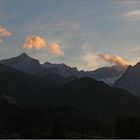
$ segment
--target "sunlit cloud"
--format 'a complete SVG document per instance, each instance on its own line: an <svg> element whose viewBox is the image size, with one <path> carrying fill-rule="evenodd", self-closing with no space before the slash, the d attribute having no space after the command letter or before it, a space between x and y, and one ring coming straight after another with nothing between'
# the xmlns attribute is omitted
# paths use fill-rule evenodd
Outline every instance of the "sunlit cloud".
<svg viewBox="0 0 140 140"><path fill-rule="evenodd" d="M0 27L0 43L4 42L3 41L3 39L1 38L11 36L11 32L10 32L5 28L1 26Z"/></svg>
<svg viewBox="0 0 140 140"><path fill-rule="evenodd" d="M25 44L24 42L23 48L30 49L40 50L43 49L47 49L52 53L59 56L62 55L64 55L64 52L61 50L60 45L54 42L52 43L46 43L46 41L42 38L39 36L28 36L25 41Z"/></svg>
<svg viewBox="0 0 140 140"><path fill-rule="evenodd" d="M11 36L11 32L10 32L5 28L1 26L0 27L0 37L6 37Z"/></svg>
<svg viewBox="0 0 140 140"><path fill-rule="evenodd" d="M100 57L101 58L105 61L109 63L110 63L123 67L127 67L129 64L129 62L121 57L117 55L113 56L111 56L107 54L103 54L99 55Z"/></svg>
<svg viewBox="0 0 140 140"><path fill-rule="evenodd" d="M25 41L24 46L23 44L23 48L32 49L32 48L37 49L37 50L46 48L46 43L44 39L38 36L28 36Z"/></svg>
<svg viewBox="0 0 140 140"><path fill-rule="evenodd" d="M61 49L59 44L55 43L51 43L48 47L50 51L54 54L59 55L64 55L64 53Z"/></svg>

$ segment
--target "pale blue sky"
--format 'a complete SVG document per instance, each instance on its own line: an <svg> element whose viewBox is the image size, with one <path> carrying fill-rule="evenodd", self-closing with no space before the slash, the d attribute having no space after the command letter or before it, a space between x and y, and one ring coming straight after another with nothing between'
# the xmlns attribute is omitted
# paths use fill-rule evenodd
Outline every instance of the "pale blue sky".
<svg viewBox="0 0 140 140"><path fill-rule="evenodd" d="M136 62L140 61L140 1L128 0L0 0L0 26L2 26L12 33L12 36L2 38L3 42L0 45L0 59L7 58L18 55L24 51L28 54L38 59L42 62L48 61L56 63L65 63L69 65L78 67L79 69L90 70L98 68L96 67L108 66L109 64L100 59L98 55L101 54L118 55L131 62L131 64L135 64ZM57 56L47 51L49 50L39 50L29 49L31 50L23 49L22 47L25 40L28 35L37 35L43 38L47 42L57 42L61 47L64 53L64 56Z"/></svg>

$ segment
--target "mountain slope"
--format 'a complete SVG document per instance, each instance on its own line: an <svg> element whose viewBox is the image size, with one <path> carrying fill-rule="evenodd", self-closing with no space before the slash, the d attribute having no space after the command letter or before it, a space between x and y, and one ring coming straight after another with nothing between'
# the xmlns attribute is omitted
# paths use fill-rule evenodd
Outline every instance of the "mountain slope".
<svg viewBox="0 0 140 140"><path fill-rule="evenodd" d="M10 67L0 64L0 94L9 95L17 98L21 100L25 100L22 98L26 97L26 100L30 100L34 94L34 92L39 92L41 88L45 88L56 85L57 83L52 79L42 78L35 76L22 72Z"/></svg>
<svg viewBox="0 0 140 140"><path fill-rule="evenodd" d="M140 63L138 63L134 66L129 66L129 67L122 77L115 82L114 86L123 88L136 95L140 96Z"/></svg>
<svg viewBox="0 0 140 140"><path fill-rule="evenodd" d="M43 103L43 102L47 103L51 105L64 106L75 107L79 109L88 111L93 112L101 117L108 117L108 119L121 114L126 113L140 113L139 106L140 108L140 98L137 97L130 94L126 91L121 89L114 88L107 85L102 82L99 82L90 78L79 78L81 79L74 80L70 82L52 89L50 88L46 90L44 94L44 98L40 101Z"/></svg>
<svg viewBox="0 0 140 140"><path fill-rule="evenodd" d="M32 58L27 55L28 54L22 53L22 54L16 57L10 58L11 59L1 60L0 63L14 68L22 71L28 73L33 74L37 73L41 71L43 71L43 69L38 60Z"/></svg>
<svg viewBox="0 0 140 140"><path fill-rule="evenodd" d="M88 72L88 77L91 77L97 80L105 82L107 84L112 85L115 81L121 77L127 68L128 67L120 67L115 65L111 67L106 67L100 68L94 71Z"/></svg>

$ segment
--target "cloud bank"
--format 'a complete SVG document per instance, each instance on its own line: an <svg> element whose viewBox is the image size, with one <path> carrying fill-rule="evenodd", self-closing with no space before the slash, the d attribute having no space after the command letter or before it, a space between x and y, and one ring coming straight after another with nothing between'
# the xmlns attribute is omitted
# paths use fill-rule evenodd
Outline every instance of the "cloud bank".
<svg viewBox="0 0 140 140"><path fill-rule="evenodd" d="M109 63L113 63L113 64L123 67L127 67L129 64L129 62L125 60L121 57L117 55L113 56L111 56L107 54L103 54L99 55L103 60Z"/></svg>
<svg viewBox="0 0 140 140"><path fill-rule="evenodd" d="M39 36L28 36L25 41L24 46L23 44L23 48L30 49L34 49L38 50L43 49L47 49L52 53L59 56L64 55L64 53L61 49L60 45L54 42L49 44L50 43L46 43L46 41L42 38Z"/></svg>

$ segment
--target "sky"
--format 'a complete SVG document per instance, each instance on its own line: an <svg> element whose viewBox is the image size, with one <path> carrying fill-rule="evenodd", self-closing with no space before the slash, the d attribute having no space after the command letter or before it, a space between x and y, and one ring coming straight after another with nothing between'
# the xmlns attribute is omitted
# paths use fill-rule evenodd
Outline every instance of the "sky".
<svg viewBox="0 0 140 140"><path fill-rule="evenodd" d="M12 57L17 56L23 52L27 53L30 56L40 60L41 63L47 62L58 63L64 63L68 65L77 67L78 69L89 70L93 70L100 67L106 66L110 66L114 64L121 65L125 65L129 64L133 65L140 61L140 0L71 0L0 0L0 59L4 59Z"/></svg>

